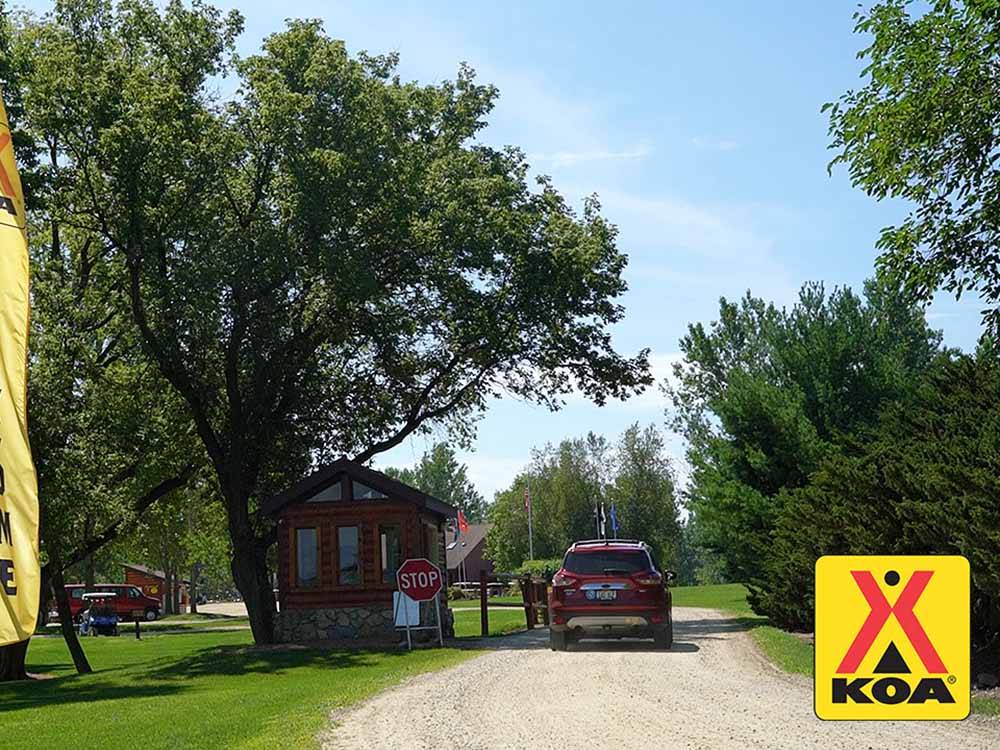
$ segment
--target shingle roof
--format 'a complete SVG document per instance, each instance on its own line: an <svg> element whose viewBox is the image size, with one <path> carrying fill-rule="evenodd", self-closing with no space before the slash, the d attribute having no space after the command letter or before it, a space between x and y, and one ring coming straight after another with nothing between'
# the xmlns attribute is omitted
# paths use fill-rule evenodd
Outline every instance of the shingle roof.
<svg viewBox="0 0 1000 750"><path fill-rule="evenodd" d="M392 478L387 475L345 458L341 458L319 469L285 490L264 501L261 508L266 515L275 515L288 505L308 499L332 484L340 476L344 474L391 497L413 503L444 518L454 518L457 512L454 507L415 488Z"/></svg>
<svg viewBox="0 0 1000 750"><path fill-rule="evenodd" d="M467 532L461 535L456 545L452 548L452 543L455 542L455 532L451 529L446 530L446 549L447 569L457 568L478 546L484 542L493 524L485 523L483 524L470 524Z"/></svg>
<svg viewBox="0 0 1000 750"><path fill-rule="evenodd" d="M123 567L166 581L166 573L160 570L150 568L143 565L127 563L123 563ZM186 579L180 579L181 583L190 585L190 581Z"/></svg>

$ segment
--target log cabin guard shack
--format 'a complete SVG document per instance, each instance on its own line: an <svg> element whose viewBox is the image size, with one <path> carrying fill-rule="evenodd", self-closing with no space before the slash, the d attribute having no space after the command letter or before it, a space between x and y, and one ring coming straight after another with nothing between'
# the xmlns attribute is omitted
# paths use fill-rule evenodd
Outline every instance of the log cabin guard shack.
<svg viewBox="0 0 1000 750"><path fill-rule="evenodd" d="M354 639L397 639L393 619L393 593L396 589L396 569L408 558L425 557L442 569L445 559L445 532L447 523L457 515L456 508L384 474L347 459L340 459L314 472L291 487L265 501L262 509L278 523L277 572L279 610L275 627L278 642ZM453 618L442 595L440 606L445 635L453 635ZM434 623L433 601L421 604L421 622Z"/></svg>

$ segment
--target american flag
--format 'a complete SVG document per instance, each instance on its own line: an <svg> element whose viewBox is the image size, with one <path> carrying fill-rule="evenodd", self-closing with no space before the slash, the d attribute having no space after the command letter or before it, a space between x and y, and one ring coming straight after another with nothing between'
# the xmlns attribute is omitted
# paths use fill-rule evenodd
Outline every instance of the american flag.
<svg viewBox="0 0 1000 750"><path fill-rule="evenodd" d="M530 514L531 510L531 503L530 490L526 487L524 491L524 506L526 513Z"/></svg>

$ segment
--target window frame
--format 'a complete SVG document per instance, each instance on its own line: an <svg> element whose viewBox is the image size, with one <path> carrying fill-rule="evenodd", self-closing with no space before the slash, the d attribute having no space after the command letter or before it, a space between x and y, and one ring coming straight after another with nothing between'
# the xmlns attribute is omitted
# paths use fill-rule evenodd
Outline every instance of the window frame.
<svg viewBox="0 0 1000 750"><path fill-rule="evenodd" d="M392 521L382 522L376 523L376 548L378 560L377 570L379 575L378 584L384 586L388 585L394 587L396 584L396 573L405 558L404 553L403 528L403 522L394 520ZM397 532L398 551L397 558L397 570L393 571L390 579L386 580L386 561L384 558L382 550L382 531L386 528L395 528Z"/></svg>
<svg viewBox="0 0 1000 750"><path fill-rule="evenodd" d="M423 540L421 545L424 551L424 557L430 562L439 568L442 568L441 551L442 532L440 526L425 519L421 522ZM433 535L433 543L431 540Z"/></svg>
<svg viewBox="0 0 1000 750"><path fill-rule="evenodd" d="M293 588L298 590L309 591L322 587L321 547L322 549L321 528L317 523L312 525L297 525L292 528L292 578ZM299 574L299 531L312 530L315 535L315 542L316 574L314 583L302 583Z"/></svg>
<svg viewBox="0 0 1000 750"><path fill-rule="evenodd" d="M335 571L336 586L344 588L361 588L365 587L364 572L364 563L362 553L362 524L358 521L338 523L334 525L335 559L336 557ZM355 547L357 578L357 582L345 582L342 578L342 560L341 556L342 550L340 530L350 528L355 529Z"/></svg>

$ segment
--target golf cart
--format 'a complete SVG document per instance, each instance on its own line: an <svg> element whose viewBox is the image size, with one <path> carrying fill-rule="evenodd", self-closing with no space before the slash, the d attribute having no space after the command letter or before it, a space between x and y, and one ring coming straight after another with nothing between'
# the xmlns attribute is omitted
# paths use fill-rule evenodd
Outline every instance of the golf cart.
<svg viewBox="0 0 1000 750"><path fill-rule="evenodd" d="M84 610L81 614L80 630L82 635L96 635L119 636L119 618L116 611L113 593L98 592L96 593L86 593L82 595L84 602Z"/></svg>

